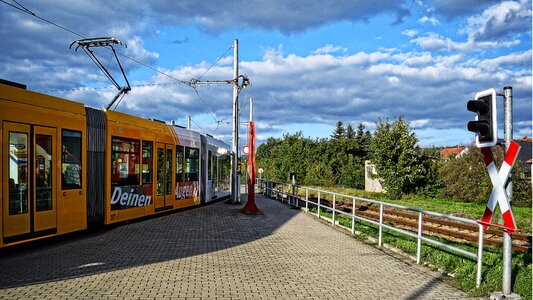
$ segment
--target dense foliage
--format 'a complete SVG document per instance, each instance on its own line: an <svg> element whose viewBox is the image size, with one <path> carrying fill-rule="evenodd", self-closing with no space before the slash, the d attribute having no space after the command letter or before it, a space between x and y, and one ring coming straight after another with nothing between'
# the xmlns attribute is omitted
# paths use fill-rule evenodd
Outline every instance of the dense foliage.
<svg viewBox="0 0 533 300"><path fill-rule="evenodd" d="M434 181L438 181L437 177L433 174L435 170L434 166L435 162L428 156L423 154L421 149L417 146L418 140L413 132L409 128L402 116L391 123L389 120L377 122L377 127L372 140L373 158L378 174L384 181L384 187L391 198L395 199L399 198L402 194L408 194L421 190L428 191L427 185L439 185Z"/></svg>
<svg viewBox="0 0 533 300"><path fill-rule="evenodd" d="M331 186L336 185L364 189L364 161L370 158L371 133L360 123L356 132L350 124L345 128L342 122L338 122L337 126L330 139L312 139L303 137L301 132L291 135L287 134L281 139L270 138L257 149L257 165L265 170L264 176L275 181L288 181L291 173L295 175L298 183L308 185Z"/></svg>
<svg viewBox="0 0 533 300"><path fill-rule="evenodd" d="M444 184L442 191L442 196L454 198L469 202L484 203L490 196L492 185L485 166L481 152L477 147L470 147L468 152L462 156L449 159L439 170L439 175ZM517 162L512 172L513 192L513 205L526 206L531 206L531 184L519 176L522 172L520 163ZM492 148L494 158L498 166L501 166L504 156L504 152L502 146L497 146Z"/></svg>
<svg viewBox="0 0 533 300"><path fill-rule="evenodd" d="M257 149L257 166L264 169L262 176L275 181L289 182L291 174L295 174L297 184L328 187L336 186L359 189L364 189L365 179L364 161L371 160L376 166L377 176L382 179L389 198L398 198L408 194L415 194L430 197L440 196L469 202L484 203L489 198L492 187L480 151L475 147L469 147L470 151L461 157L441 158L439 148L420 148L415 134L402 116L393 121L387 120L378 122L373 136L366 128L364 124L359 123L356 130L349 123L346 127L340 120L329 139L306 139L301 132L292 135L288 134L279 139L270 138ZM531 206L531 183L520 178L520 165L513 170L513 205ZM500 165L503 158L503 149L498 146L493 148L495 159Z"/></svg>

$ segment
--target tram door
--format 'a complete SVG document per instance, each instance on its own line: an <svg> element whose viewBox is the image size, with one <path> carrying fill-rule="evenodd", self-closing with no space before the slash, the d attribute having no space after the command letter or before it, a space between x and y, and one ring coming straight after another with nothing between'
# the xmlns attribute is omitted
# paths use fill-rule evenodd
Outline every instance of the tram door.
<svg viewBox="0 0 533 300"><path fill-rule="evenodd" d="M156 143L156 181L155 206L155 210L159 211L173 208L173 201L174 197L173 190L173 145L171 145L160 143Z"/></svg>
<svg viewBox="0 0 533 300"><path fill-rule="evenodd" d="M54 187L57 181L56 174L57 155L56 150L56 129L8 122L4 122L3 138L6 142L3 151L3 166L4 181L3 186L10 188L4 189L3 202L3 234L4 242L8 243L54 233L56 232L57 222L56 197Z"/></svg>

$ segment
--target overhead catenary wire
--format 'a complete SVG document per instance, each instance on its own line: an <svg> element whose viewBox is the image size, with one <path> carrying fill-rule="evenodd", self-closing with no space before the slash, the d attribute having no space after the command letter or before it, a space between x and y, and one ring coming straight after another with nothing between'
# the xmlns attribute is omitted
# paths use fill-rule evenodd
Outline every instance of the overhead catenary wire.
<svg viewBox="0 0 533 300"><path fill-rule="evenodd" d="M191 120L196 126L197 127L201 130L202 133L206 134L207 132L197 124L194 120L195 119L190 118Z"/></svg>
<svg viewBox="0 0 533 300"><path fill-rule="evenodd" d="M196 87L194 87L194 90L196 94L204 105L205 107L205 108L211 116L216 123L217 121L217 119L216 118L206 104L206 103L200 95Z"/></svg>
<svg viewBox="0 0 533 300"><path fill-rule="evenodd" d="M229 51L234 47L232 46L230 46L226 51L226 52L219 57L210 67L205 70L203 74L196 79L198 81L213 67L223 58L224 58Z"/></svg>
<svg viewBox="0 0 533 300"><path fill-rule="evenodd" d="M30 15L49 24L57 27L79 37L83 38L87 38L87 37L72 30L47 19L38 15L34 12L25 7L21 4L15 0L11 0L19 6L17 6L12 4L4 0L0 0L3 3L14 8ZM190 86L190 82L178 79L149 65L142 62L129 56L119 52L117 52L117 56L118 55L132 61L149 69L174 80L185 85Z"/></svg>
<svg viewBox="0 0 533 300"><path fill-rule="evenodd" d="M188 86L194 89L200 100L208 112L213 118L216 123L217 121L212 112L208 107L208 106L198 92L194 83L204 76L207 72L223 58L232 48L232 45L224 53L224 54L219 57L215 63L214 63L207 69L204 72L199 78L194 80L188 81L181 80L171 75L161 71L149 65L120 52L116 52L116 54L122 57L134 62L151 70L159 74L171 79L180 84ZM59 28L72 34L82 38L87 38L87 37L72 30L47 19L38 15L15 0L11 0L17 5L15 5L4 0L0 0L3 3L14 8L30 15L49 24ZM75 90L84 90L84 88L80 88L78 89L72 89ZM62 91L69 91L67 90L59 90Z"/></svg>
<svg viewBox="0 0 533 300"><path fill-rule="evenodd" d="M21 4L15 0L11 0L14 2L18 5L18 7L6 1L2 0L0 0L0 2L1 2L21 11L31 15L45 22L62 29L75 35L82 38L86 38L86 37L72 30L58 24L35 14L34 12L28 9Z"/></svg>

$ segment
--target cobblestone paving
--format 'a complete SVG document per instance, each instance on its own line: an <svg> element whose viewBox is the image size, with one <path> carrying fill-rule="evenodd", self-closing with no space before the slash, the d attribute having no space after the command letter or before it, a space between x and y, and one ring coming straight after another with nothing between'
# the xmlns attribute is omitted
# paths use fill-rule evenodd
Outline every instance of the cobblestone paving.
<svg viewBox="0 0 533 300"><path fill-rule="evenodd" d="M223 202L191 210L107 229L99 232L53 242L45 246L25 247L0 253L0 299L468 299L467 295L444 283L438 275L418 266L403 262L318 221L311 215L289 208L285 204L257 195L257 202L262 214L253 216L242 214L242 205L230 205Z"/></svg>

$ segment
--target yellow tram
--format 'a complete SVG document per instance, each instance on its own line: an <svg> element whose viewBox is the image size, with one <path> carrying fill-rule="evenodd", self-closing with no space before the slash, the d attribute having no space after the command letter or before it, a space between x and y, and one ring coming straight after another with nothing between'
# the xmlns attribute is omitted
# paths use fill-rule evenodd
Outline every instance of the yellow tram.
<svg viewBox="0 0 533 300"><path fill-rule="evenodd" d="M0 167L0 198L1 206L0 221L1 231L0 248L50 236L63 234L201 204L229 196L230 182L230 155L229 146L213 137L155 120L149 120L122 113L85 107L83 104L26 90L24 86L1 80L0 85Z"/></svg>

